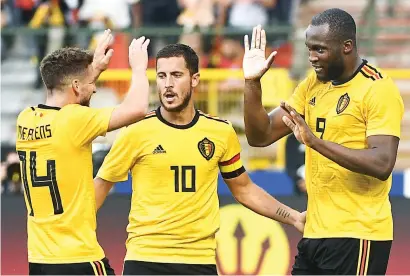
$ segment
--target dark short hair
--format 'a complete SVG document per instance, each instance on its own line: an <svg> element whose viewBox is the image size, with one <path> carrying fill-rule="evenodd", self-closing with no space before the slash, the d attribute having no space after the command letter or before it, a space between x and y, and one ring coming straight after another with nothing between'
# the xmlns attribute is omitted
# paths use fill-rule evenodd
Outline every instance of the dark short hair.
<svg viewBox="0 0 410 276"><path fill-rule="evenodd" d="M316 26L327 24L329 25L329 32L331 36L340 41L344 41L350 39L356 44L356 25L354 20L352 16L347 12L341 9L336 8L332 8L324 11L314 16L311 21L311 25Z"/></svg>
<svg viewBox="0 0 410 276"><path fill-rule="evenodd" d="M192 75L199 72L199 60L198 56L194 50L190 47L188 45L182 44L172 44L168 45L163 48L157 53L156 60L158 63L158 59L162 58L179 57L183 57L185 61L186 66L188 69L191 75Z"/></svg>
<svg viewBox="0 0 410 276"><path fill-rule="evenodd" d="M72 47L68 47L54 51L46 56L41 62L40 67L40 71L45 87L50 90L61 87L66 84L65 82L67 78L74 76L78 76L84 74L89 66L93 60L93 55L90 51L78 48Z"/></svg>

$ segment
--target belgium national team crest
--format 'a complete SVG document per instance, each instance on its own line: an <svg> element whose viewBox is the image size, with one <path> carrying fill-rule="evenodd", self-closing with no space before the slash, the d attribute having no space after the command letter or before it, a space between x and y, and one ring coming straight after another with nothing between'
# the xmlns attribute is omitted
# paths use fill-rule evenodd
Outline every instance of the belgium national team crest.
<svg viewBox="0 0 410 276"><path fill-rule="evenodd" d="M337 104L336 110L337 114L339 114L343 112L346 109L350 102L350 98L346 92L345 94L340 97Z"/></svg>
<svg viewBox="0 0 410 276"><path fill-rule="evenodd" d="M198 143L198 148L201 154L205 159L209 161L213 156L215 151L215 144L207 138L205 138Z"/></svg>

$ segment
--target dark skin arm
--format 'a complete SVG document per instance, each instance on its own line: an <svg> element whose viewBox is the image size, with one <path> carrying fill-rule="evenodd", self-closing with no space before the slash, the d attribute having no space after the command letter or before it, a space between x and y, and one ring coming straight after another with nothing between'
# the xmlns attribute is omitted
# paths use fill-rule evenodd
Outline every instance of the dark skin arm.
<svg viewBox="0 0 410 276"><path fill-rule="evenodd" d="M371 176L383 181L387 180L392 172L396 161L397 153L399 142L399 138L395 136L385 135L379 135L369 136L367 139L368 148L364 149L351 149L332 142L320 139L314 135L304 120L291 106L286 103L280 105L287 110L292 117L292 121L287 117L283 117L283 120L286 124L294 133L296 137L300 142L313 149L343 167L351 171Z"/></svg>
<svg viewBox="0 0 410 276"><path fill-rule="evenodd" d="M396 161L397 151L399 143L399 138L394 136L382 135L376 135L367 137L368 149L350 149L335 143L316 138L314 143L312 144L312 148L331 160L345 168L355 172L371 176L379 179L383 181L387 180L392 172Z"/></svg>
<svg viewBox="0 0 410 276"><path fill-rule="evenodd" d="M245 80L244 107L244 112L245 132L249 145L256 147L264 147L273 143L283 137L291 133L291 131L285 124L282 119L283 116L290 116L281 107L277 107L268 114L265 110L262 104L261 98L262 92L260 80Z"/></svg>
<svg viewBox="0 0 410 276"><path fill-rule="evenodd" d="M266 36L265 32L259 25L253 29L251 44L250 47L247 34L244 38L245 53L243 61L243 69L245 81L244 104L244 110L245 132L249 145L257 147L263 147L271 144L281 138L287 135L291 132L283 122L282 117L287 115L285 111L279 107L267 114L262 104L262 92L260 80L265 73L270 67L277 52L270 53L272 54L265 60Z"/></svg>

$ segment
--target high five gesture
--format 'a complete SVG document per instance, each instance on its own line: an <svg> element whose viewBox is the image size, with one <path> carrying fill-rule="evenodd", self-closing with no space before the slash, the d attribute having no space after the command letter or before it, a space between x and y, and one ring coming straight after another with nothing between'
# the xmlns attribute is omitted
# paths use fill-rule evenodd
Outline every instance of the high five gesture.
<svg viewBox="0 0 410 276"><path fill-rule="evenodd" d="M243 68L244 76L246 80L257 80L261 78L264 74L270 67L274 60L274 58L277 52L275 51L271 53L267 59L265 59L266 39L266 34L264 29L262 29L261 25L259 25L253 28L251 43L249 47L249 42L248 35L245 35L244 40L245 53L243 60Z"/></svg>
<svg viewBox="0 0 410 276"><path fill-rule="evenodd" d="M115 50L111 49L107 50L109 46L112 42L113 40L113 36L110 29L106 29L98 41L94 54L92 65L94 70L95 70L98 75L100 74L108 68L108 65L112 56Z"/></svg>

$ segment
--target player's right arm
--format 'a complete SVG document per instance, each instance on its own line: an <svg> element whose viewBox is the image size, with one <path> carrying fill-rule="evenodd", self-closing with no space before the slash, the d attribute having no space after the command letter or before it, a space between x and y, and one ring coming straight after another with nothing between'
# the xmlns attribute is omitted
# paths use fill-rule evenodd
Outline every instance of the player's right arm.
<svg viewBox="0 0 410 276"><path fill-rule="evenodd" d="M129 47L129 61L132 73L131 82L128 92L122 103L115 108L111 116L108 127L108 131L110 131L129 125L136 122L144 117L148 109L149 98L149 85L146 73L148 58L147 48L150 40L148 38L146 41L144 36L137 39L133 39Z"/></svg>
<svg viewBox="0 0 410 276"><path fill-rule="evenodd" d="M147 47L149 43L149 39L145 40L145 36L132 41L129 48L129 61L131 66L132 74L131 84L128 92L122 103L116 107L106 108L91 108L78 105L69 105L63 109L64 110L63 120L67 120L65 130L74 143L81 146L89 144L98 136L104 135L108 132L131 124L145 117L148 107L149 86L146 72L148 60ZM98 78L99 73L105 70L110 58L110 51L105 55L97 52L105 51L109 45L107 41L110 41L110 33L106 31L105 35L106 39L101 39L94 55L93 65L95 77Z"/></svg>
<svg viewBox="0 0 410 276"><path fill-rule="evenodd" d="M133 39L129 47L129 61L132 73L131 78L131 83L127 94L123 102L110 112L110 118L107 131L111 131L136 122L144 117L148 108L148 104L149 86L146 72L148 61L148 56L147 49L150 39L145 40L144 36L137 39ZM102 72L107 69L111 58L113 54L113 49L108 49L113 39L111 32L108 28L103 34L99 40L95 51L92 64L94 79L96 81Z"/></svg>
<svg viewBox="0 0 410 276"><path fill-rule="evenodd" d="M277 52L273 52L265 61L266 33L259 25L253 29L251 44L249 48L248 36L244 37L245 53L243 61L243 69L245 81L244 104L244 112L245 132L249 145L257 147L263 147L269 145L290 133L289 129L282 121L283 116L289 116L287 112L279 106L268 114L265 110L262 104L262 90L260 80L265 73L270 67ZM303 110L305 86L300 84L292 97L299 107L301 113L303 116Z"/></svg>
<svg viewBox="0 0 410 276"><path fill-rule="evenodd" d="M129 126L121 130L112 147L107 155L94 180L94 181L97 211L101 207L107 195L114 185L115 183L128 180L128 173L138 157L139 146L134 144L135 136Z"/></svg>

